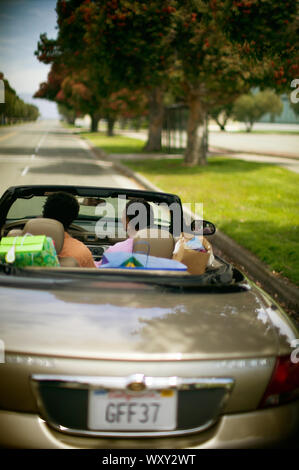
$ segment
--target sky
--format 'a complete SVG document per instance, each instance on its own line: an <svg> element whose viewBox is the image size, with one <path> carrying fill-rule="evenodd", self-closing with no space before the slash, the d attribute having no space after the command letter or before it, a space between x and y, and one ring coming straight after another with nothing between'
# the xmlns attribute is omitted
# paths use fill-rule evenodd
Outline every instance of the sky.
<svg viewBox="0 0 299 470"><path fill-rule="evenodd" d="M38 106L43 117L48 118L55 118L58 116L56 108L56 104L45 100L36 100L31 97L38 89L40 83L46 81L50 66L39 62L34 54L41 33L47 33L49 38L55 38L57 35L55 6L56 8L56 0L0 0L0 70L20 97L27 102L31 102Z"/></svg>

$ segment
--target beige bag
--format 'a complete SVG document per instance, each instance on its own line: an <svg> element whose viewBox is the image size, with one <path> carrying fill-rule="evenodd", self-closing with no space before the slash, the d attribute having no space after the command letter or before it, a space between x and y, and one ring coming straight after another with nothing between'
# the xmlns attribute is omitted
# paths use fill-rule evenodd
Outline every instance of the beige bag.
<svg viewBox="0 0 299 470"><path fill-rule="evenodd" d="M194 238L193 234L186 233L182 233L180 237L175 246L172 258L186 265L189 273L195 275L199 275L204 273L207 266L211 264L214 258L211 245L204 237L198 237L200 241L206 250L206 252L197 251L189 248L185 245L188 241Z"/></svg>

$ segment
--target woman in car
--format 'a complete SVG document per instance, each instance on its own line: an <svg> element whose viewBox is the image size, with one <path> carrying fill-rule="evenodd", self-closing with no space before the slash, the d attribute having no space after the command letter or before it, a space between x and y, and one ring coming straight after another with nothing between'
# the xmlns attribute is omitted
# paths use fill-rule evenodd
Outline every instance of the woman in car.
<svg viewBox="0 0 299 470"><path fill-rule="evenodd" d="M133 240L136 233L140 230L144 228L151 227L153 223L154 217L153 210L150 204L146 201L142 199L135 198L128 201L122 215L122 222L128 236L128 237L125 241L119 242L112 246L107 249L104 253L121 252L125 252L132 253L133 249ZM96 266L100 266L102 262L101 260L100 262L96 263L95 262Z"/></svg>

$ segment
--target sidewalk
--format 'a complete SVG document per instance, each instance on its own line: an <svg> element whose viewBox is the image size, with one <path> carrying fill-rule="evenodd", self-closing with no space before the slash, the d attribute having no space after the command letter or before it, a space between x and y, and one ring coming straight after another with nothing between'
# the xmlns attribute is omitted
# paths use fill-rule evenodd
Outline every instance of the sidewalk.
<svg viewBox="0 0 299 470"><path fill-rule="evenodd" d="M219 155L220 151L222 156L225 151L225 156L230 158L248 161L263 163L273 164L278 165L296 173L299 173L299 159L272 156L252 154L246 153L231 153L227 154L224 149L222 152L218 149L212 147L210 150L213 151L213 155Z"/></svg>
<svg viewBox="0 0 299 470"><path fill-rule="evenodd" d="M221 149L221 151L226 151L260 155L291 158L299 158L299 135L295 133L294 134L280 133L257 133L221 132L209 131L209 143L210 147L216 147Z"/></svg>
<svg viewBox="0 0 299 470"><path fill-rule="evenodd" d="M278 165L296 173L299 173L299 135L275 135L275 141L280 140L280 145L283 145L286 140L290 141L289 148L296 144L298 140L298 146L293 149L292 155L286 156L277 156L278 152L273 150L273 155L264 154L251 152L251 150L229 149L222 146L226 144L221 141L224 144L220 147L213 145L213 135L217 134L217 141L226 134L218 132L220 133L209 133L209 138L210 142L209 151L210 156L215 156L218 154L224 155L229 158L241 159L241 160L274 164ZM147 139L147 131L141 131L137 132L131 131L124 131L118 130L116 133L144 141L144 143ZM161 156L148 154L142 155L132 154L125 156L125 159L145 158L161 158ZM232 139L236 139L237 136L241 140L249 138L246 134L238 134L234 135L229 135L229 142L232 147ZM253 134L249 137L259 140L260 137L269 139L270 135L261 135ZM173 155L167 155L163 154L163 158L180 158L177 154ZM124 156L119 154L114 154L113 158L124 159ZM273 136L271 133L271 139Z"/></svg>

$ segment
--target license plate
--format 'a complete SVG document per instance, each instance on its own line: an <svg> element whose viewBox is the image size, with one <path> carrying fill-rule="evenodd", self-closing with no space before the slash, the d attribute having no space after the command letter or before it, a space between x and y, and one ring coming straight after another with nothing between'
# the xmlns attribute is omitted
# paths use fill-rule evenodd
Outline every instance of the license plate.
<svg viewBox="0 0 299 470"><path fill-rule="evenodd" d="M172 390L151 391L139 392L97 390L90 390L89 395L88 418L88 427L92 430L124 430L146 430L150 431L159 430L172 430L176 428L177 422L177 392Z"/></svg>

